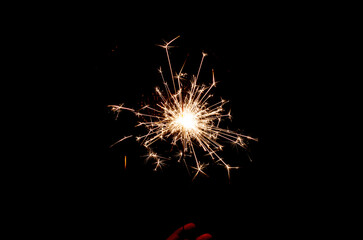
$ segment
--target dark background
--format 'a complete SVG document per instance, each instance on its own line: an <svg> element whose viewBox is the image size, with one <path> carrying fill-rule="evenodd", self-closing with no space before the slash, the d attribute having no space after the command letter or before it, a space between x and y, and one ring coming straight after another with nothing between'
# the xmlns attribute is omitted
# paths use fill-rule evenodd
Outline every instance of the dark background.
<svg viewBox="0 0 363 240"><path fill-rule="evenodd" d="M57 82L59 89L63 90L64 105L69 106L59 118L69 125L62 124L67 138L61 147L70 149L59 162L66 171L59 180L61 187L68 193L61 197L60 211L68 216L68 220L59 225L76 230L77 234L101 237L117 236L121 239L164 239L177 228L189 222L195 222L202 232L209 232L219 239L255 238L266 234L271 237L309 236L313 232L321 228L320 223L330 216L325 205L324 191L332 187L332 183L322 178L320 168L322 164L315 162L315 156L310 149L319 147L313 146L313 124L320 124L317 114L325 109L317 99L327 80L322 75L330 43L325 34L330 25L328 21L322 20L313 12L307 12L294 8L289 11L268 8L227 12L215 6L211 10L200 12L185 12L183 18L177 18L178 14L170 11L126 16L127 9L123 8L123 14L113 14L111 19L96 18L75 26L69 40L73 44L63 68L75 68L77 72ZM245 151L227 146L223 154L227 162L238 158L240 169L232 171L229 183L225 169L211 165L206 171L210 177L199 177L193 182L184 167L173 161L161 171L154 172L151 163L144 164L144 150L135 140L127 140L110 149L109 146L124 136L141 133L143 128L135 128L138 118L126 111L120 113L118 121L107 106L121 103L136 108L144 102L152 102L155 86L163 86L157 70L161 65L168 77L165 51L156 45L170 40L178 35L182 36L172 44L178 47L170 50L174 71L178 70L188 53L187 73L195 74L199 65L202 50L207 53L199 81L207 84L211 82L211 68L215 71L217 86L214 90L215 100L221 97L230 101L226 106L227 110L232 109L233 120L224 122L231 128L243 130L246 134L258 138L259 142L250 142L249 147L253 161L249 162ZM125 154L128 160L127 170L122 166Z"/></svg>

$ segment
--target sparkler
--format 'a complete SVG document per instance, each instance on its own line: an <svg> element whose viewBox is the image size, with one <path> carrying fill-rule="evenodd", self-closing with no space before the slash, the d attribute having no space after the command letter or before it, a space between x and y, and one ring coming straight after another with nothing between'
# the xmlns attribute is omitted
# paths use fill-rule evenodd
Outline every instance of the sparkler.
<svg viewBox="0 0 363 240"><path fill-rule="evenodd" d="M228 178L230 178L230 170L239 168L236 166L231 166L220 156L218 152L224 149L220 140L225 140L246 149L246 144L247 140L258 140L255 138L222 128L219 126L222 119L227 118L231 119L231 112L225 113L223 107L228 101L222 99L214 104L210 104L209 101L212 96L210 92L212 88L216 87L216 83L213 69L212 72L212 82L209 86L201 85L197 83L204 60L207 54L203 52L197 74L192 76L187 82L186 80L189 75L183 72L185 61L178 74L174 72L170 61L169 50L172 46L170 44L176 40L179 36L164 44L159 46L165 49L166 56L168 61L170 76L172 84L172 90L166 80L162 68L158 68L165 89L163 91L156 87L155 90L161 101L157 103L155 107L147 105L138 110L126 107L122 104L118 105L109 105L112 111L117 113L116 119L122 110L132 111L137 117L144 119L136 126L143 126L148 130L146 134L141 136L137 136L136 140L142 144L147 150L146 160L153 160L155 164L154 171L163 167L166 161L171 159L162 156L154 152L151 147L159 141L169 141L170 144L180 149L178 162L183 161L189 173L189 166L186 160L190 155L194 160L191 167L195 172L193 180L200 174L207 175L204 171L208 164L199 160L196 153L195 147L199 147L216 163L223 166L227 170ZM121 139L111 146L133 136L131 135Z"/></svg>

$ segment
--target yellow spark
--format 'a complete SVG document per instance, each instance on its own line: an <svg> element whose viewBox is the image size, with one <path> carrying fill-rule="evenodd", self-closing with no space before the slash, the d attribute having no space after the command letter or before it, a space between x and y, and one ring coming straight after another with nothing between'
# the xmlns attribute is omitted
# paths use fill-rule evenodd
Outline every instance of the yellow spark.
<svg viewBox="0 0 363 240"><path fill-rule="evenodd" d="M230 169L236 169L239 167L232 167L223 160L217 153L223 149L223 146L219 140L225 140L240 146L246 149L246 140L252 140L257 141L257 139L226 129L219 127L220 122L224 118L232 119L231 111L224 114L223 106L229 102L221 98L218 102L212 104L208 101L213 95L209 93L216 84L214 70L212 70L212 83L208 86L197 84L203 62L207 54L203 52L200 64L196 75L191 75L190 80L190 84L182 84L180 80L185 80L190 75L182 73L185 63L185 61L179 73L174 74L169 54L170 44L180 37L178 36L167 43L159 46L165 49L169 66L171 81L173 85L173 92L164 77L161 67L158 70L161 76L165 90L163 91L156 87L155 90L161 100L156 105L156 107L145 106L139 110L124 107L124 104L116 105L109 105L112 111L117 112L117 117L121 110L127 110L132 112L144 120L136 126L143 126L149 131L144 135L136 137L136 141L141 141L141 145L148 149L149 153L146 156L146 160L153 159L156 166L154 170L161 168L169 158L162 157L150 149L152 145L161 140L170 140L171 145L179 147L178 161L183 160L186 165L189 172L186 160L186 156L194 156L194 164L191 168L196 170L193 180L200 173L207 176L204 170L208 164L202 163L198 160L194 147L198 147L207 153L213 161L223 164L230 179ZM146 109L153 111L153 114L142 112ZM146 121L143 119L150 119L150 121ZM126 166L126 155L125 157L125 168Z"/></svg>

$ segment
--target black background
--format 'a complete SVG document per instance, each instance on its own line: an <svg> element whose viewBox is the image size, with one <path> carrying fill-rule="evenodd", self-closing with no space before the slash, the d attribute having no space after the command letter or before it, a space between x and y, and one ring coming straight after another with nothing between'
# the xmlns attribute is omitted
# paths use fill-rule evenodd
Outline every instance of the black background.
<svg viewBox="0 0 363 240"><path fill-rule="evenodd" d="M330 24L313 13L293 8L288 11L278 8L255 8L250 11L226 11L215 6L205 11L174 12L170 10L128 15L125 7L120 14L112 13L113 18L105 19L93 14L91 19L86 18L76 25L66 38L72 46L62 65L66 73L56 84L62 94L61 109L58 118L62 123L58 129L68 139L57 146L60 158L59 163L65 170L57 180L59 185L68 194L60 195L60 215L67 215L67 220L59 222L60 228L76 230L77 234L101 237L120 236L120 239L164 239L177 228L189 222L195 222L202 232L210 232L217 239L237 239L258 237L266 234L271 237L307 236L321 227L319 223L327 218L327 209L323 192L333 184L321 179L321 163L317 163L311 150L313 139L312 122L320 124L316 113L325 110L317 99L327 80L322 77L329 41L325 35ZM185 58L189 54L186 68L190 74L196 73L202 51L208 53L199 80L207 84L211 82L211 68L215 71L217 87L214 91L216 101L220 97L230 101L225 107L232 110L233 121L225 123L231 128L243 130L246 134L258 138L259 142L250 142L252 162L248 161L246 153L241 149L228 148L224 153L227 161L238 157L240 169L231 172L231 182L223 168L211 165L206 170L210 177L201 177L192 182L184 167L174 162L165 167L162 171L154 172L151 164L144 164L144 150L136 141L128 140L109 149L109 146L124 136L142 132L142 128L135 128L137 121L134 115L126 111L120 113L118 121L107 106L120 103L137 108L142 102L151 102L155 86L161 86L162 82L157 71L159 66L168 69L164 50L156 45L172 39L178 35L182 36L173 45L178 46L170 51L174 69L178 70ZM128 160L127 170L123 166L125 154Z"/></svg>

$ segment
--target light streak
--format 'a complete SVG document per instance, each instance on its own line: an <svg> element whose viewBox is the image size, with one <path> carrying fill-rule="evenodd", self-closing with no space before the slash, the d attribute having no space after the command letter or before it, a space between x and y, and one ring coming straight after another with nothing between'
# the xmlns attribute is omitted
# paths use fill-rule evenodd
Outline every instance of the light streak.
<svg viewBox="0 0 363 240"><path fill-rule="evenodd" d="M171 90L165 78L162 68L158 68L165 89L163 91L156 87L155 90L161 101L157 103L155 107L151 107L147 105L138 110L126 107L122 104L118 105L109 105L112 111L117 112L116 119L122 110L132 111L137 117L144 119L136 126L143 126L148 130L146 134L141 136L137 136L136 140L142 144L148 151L148 155L146 155L146 160L154 160L155 167L154 170L161 169L170 158L163 157L153 151L152 146L162 140L167 140L174 147L179 148L179 163L182 159L189 173L188 165L186 159L190 156L194 159L191 168L195 170L195 174L193 180L200 174L207 175L204 171L208 164L198 160L194 147L199 147L216 163L223 166L227 170L228 179L230 179L230 170L239 168L237 166L232 167L222 159L218 152L224 149L221 140L225 140L246 149L247 148L246 141L251 140L257 141L258 139L219 127L221 121L225 118L231 119L231 112L225 113L223 106L229 102L223 99L212 104L209 102L212 97L211 91L216 85L214 70L212 70L212 83L208 86L197 84L198 80L204 60L207 54L203 52L196 76L192 75L188 82L186 79L189 75L182 72L185 61L179 73L174 73L169 54L170 44L176 40L179 36L160 46L165 49L168 62L171 80L174 88ZM132 136L132 134L116 142L112 146Z"/></svg>
<svg viewBox="0 0 363 240"><path fill-rule="evenodd" d="M130 136L126 136L116 142L109 147L111 148L115 145L127 139L132 137L134 135L128 135Z"/></svg>
<svg viewBox="0 0 363 240"><path fill-rule="evenodd" d="M124 169L126 169L127 165L127 156L125 154L124 163Z"/></svg>

